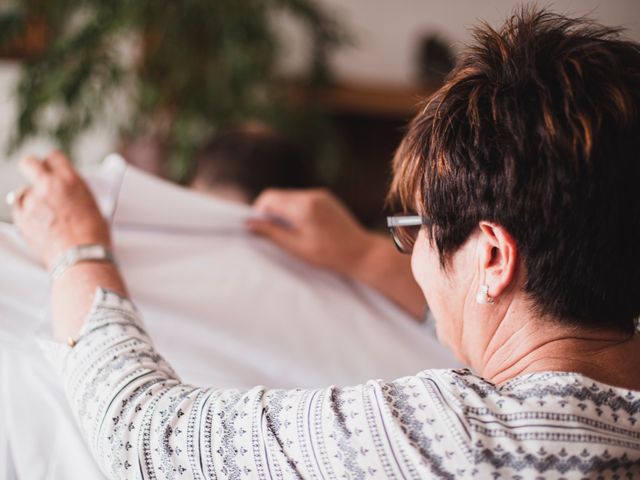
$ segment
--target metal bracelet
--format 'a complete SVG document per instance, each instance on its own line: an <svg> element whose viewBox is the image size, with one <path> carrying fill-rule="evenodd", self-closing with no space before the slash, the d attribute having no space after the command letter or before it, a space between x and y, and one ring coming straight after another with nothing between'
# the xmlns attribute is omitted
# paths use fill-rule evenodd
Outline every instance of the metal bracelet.
<svg viewBox="0 0 640 480"><path fill-rule="evenodd" d="M81 262L96 261L107 262L116 264L113 254L106 246L99 244L90 244L86 245L79 245L69 249L60 255L50 272L50 278L52 282L58 278L70 267Z"/></svg>

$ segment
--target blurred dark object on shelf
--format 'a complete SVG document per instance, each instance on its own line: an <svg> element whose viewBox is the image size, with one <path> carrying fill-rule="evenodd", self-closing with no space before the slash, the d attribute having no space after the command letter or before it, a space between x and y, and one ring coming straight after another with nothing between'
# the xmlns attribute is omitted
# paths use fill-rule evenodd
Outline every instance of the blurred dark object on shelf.
<svg viewBox="0 0 640 480"><path fill-rule="evenodd" d="M417 80L422 85L438 86L443 83L444 79L452 69L455 63L455 57L451 48L445 40L439 36L434 34L425 34L419 42L417 57Z"/></svg>

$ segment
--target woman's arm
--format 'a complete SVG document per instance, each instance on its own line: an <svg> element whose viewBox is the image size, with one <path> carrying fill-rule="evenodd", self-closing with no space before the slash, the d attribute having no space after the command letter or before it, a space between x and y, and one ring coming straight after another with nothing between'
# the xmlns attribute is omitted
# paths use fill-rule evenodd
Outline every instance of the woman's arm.
<svg viewBox="0 0 640 480"><path fill-rule="evenodd" d="M278 190L267 190L254 202L257 210L287 223L256 219L249 222L248 227L256 233L264 236L294 255L314 265L324 268L369 285L390 299L421 321L425 316L426 302L411 272L410 257L399 253L387 237L365 230L335 197L325 190L290 191Z"/></svg>
<svg viewBox="0 0 640 480"><path fill-rule="evenodd" d="M392 478L429 476L429 463L421 460L428 452L421 452L416 442L433 442L433 435L444 435L447 427L431 424L428 432L423 428L433 411L420 377L410 377L393 382L371 381L364 385L345 388L274 390L258 387L248 390L204 388L184 384L155 351L134 306L127 299L106 290L97 290L95 303L76 345L65 358L62 371L70 401L85 436L103 471L111 478L203 479L224 478L270 479L275 478Z"/></svg>
<svg viewBox="0 0 640 480"><path fill-rule="evenodd" d="M75 171L66 157L59 152L53 152L42 160L28 156L20 162L20 169L32 185L21 190L16 196L13 212L14 223L49 271L61 254L74 246L96 244L111 248L109 228L86 184ZM76 337L87 315L97 287L103 287L127 295L126 287L117 269L113 264L101 262L83 262L72 266L62 273L52 284L52 311L54 336L60 341Z"/></svg>
<svg viewBox="0 0 640 480"><path fill-rule="evenodd" d="M368 476L395 477L428 475L428 463L421 459L429 453L418 449L413 438L429 443L432 434L447 432L433 427L426 438L422 427L428 421L430 398L415 394L423 388L419 376L388 383L377 381L354 387L311 390L267 390L260 386L248 391L196 387L184 384L155 350L135 307L126 296L126 287L115 266L106 263L88 262L74 265L55 280L52 288L54 327L58 340L74 339L57 359L73 412L98 463L110 478L204 479L209 478L364 478ZM108 228L86 186L61 154L52 154L41 163L33 157L22 162L22 169L33 184L18 195L13 215L17 226L49 270L64 250L81 244L111 245Z"/></svg>
<svg viewBox="0 0 640 480"><path fill-rule="evenodd" d="M109 263L95 262L83 262L71 267L65 272L51 286L51 308L54 338L59 341L66 341L70 339L76 339L80 330L86 319L93 301L97 288L102 287L126 296L126 290L123 279L115 266Z"/></svg>

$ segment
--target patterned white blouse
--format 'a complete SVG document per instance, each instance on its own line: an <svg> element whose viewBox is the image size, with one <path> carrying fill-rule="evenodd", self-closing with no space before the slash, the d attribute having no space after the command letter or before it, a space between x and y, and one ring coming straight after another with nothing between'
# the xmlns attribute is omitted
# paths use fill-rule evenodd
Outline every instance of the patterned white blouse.
<svg viewBox="0 0 640 480"><path fill-rule="evenodd" d="M132 302L114 293L99 289L91 312L74 349L65 346L57 360L74 413L99 464L109 478L154 479L268 479L272 478L345 479L393 478L578 479L640 478L640 392L610 387L573 373L541 373L520 377L499 388L466 370L430 370L391 382L376 380L356 387L319 389L271 390L259 386L248 391L197 387L184 384L154 349Z"/></svg>

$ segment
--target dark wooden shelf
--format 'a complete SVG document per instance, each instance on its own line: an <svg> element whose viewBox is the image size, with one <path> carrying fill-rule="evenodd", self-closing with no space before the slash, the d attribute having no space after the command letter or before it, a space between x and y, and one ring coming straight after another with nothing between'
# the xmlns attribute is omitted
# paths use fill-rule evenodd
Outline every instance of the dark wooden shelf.
<svg viewBox="0 0 640 480"><path fill-rule="evenodd" d="M422 103L435 89L430 87L418 88L370 83L345 82L314 89L305 88L295 83L291 84L288 91L290 99L297 105L311 100L321 105L331 113L342 114L351 114L400 119L409 119L417 113Z"/></svg>

